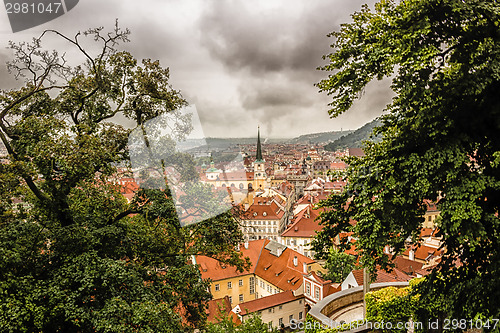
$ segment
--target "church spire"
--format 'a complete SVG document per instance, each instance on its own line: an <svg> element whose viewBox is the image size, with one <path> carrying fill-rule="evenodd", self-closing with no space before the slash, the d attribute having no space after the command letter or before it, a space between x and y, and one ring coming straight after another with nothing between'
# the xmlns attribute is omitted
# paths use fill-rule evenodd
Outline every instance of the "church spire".
<svg viewBox="0 0 500 333"><path fill-rule="evenodd" d="M258 128L257 149L256 156L256 161L261 161L263 160L262 156L262 152L260 138L260 125Z"/></svg>
<svg viewBox="0 0 500 333"><path fill-rule="evenodd" d="M257 127L257 156L254 158L258 161L262 161L262 147L260 145L260 127L261 126Z"/></svg>

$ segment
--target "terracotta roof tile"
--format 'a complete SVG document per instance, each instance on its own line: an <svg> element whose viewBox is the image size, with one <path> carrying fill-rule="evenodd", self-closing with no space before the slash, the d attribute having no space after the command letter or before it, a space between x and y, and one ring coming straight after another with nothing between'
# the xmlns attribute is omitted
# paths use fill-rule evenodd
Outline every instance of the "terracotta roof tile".
<svg viewBox="0 0 500 333"><path fill-rule="evenodd" d="M237 315L231 311L231 304L228 295L223 298L211 300L208 302L208 306L206 310L207 316L207 322L214 323L219 323L224 316L229 316L236 325L240 325L241 321Z"/></svg>
<svg viewBox="0 0 500 333"><path fill-rule="evenodd" d="M240 310L241 310L240 314L243 315L259 311L294 301L304 297L303 295L297 296L296 297L292 291L285 291L283 292L264 297L253 300L239 304Z"/></svg>
<svg viewBox="0 0 500 333"><path fill-rule="evenodd" d="M200 267L201 275L204 280L209 278L213 281L221 280L234 277L246 275L255 271L255 265L258 261L261 252L265 244L265 240L256 240L248 242L248 250L243 246L239 246L244 258L245 257L249 257L252 267L248 271L238 272L235 267L229 266L223 266L215 259L204 256L197 256L196 259L197 263Z"/></svg>
<svg viewBox="0 0 500 333"><path fill-rule="evenodd" d="M302 237L311 238L315 236L317 232L321 231L323 228L319 223L319 216L320 210L313 209L312 205L309 205L303 209L295 216L294 221L281 235L283 237Z"/></svg>
<svg viewBox="0 0 500 333"><path fill-rule="evenodd" d="M396 268L405 273L409 275L415 275L416 271L420 270L424 264L419 262L412 260L407 259L401 256L396 256L393 261L395 265L395 269Z"/></svg>

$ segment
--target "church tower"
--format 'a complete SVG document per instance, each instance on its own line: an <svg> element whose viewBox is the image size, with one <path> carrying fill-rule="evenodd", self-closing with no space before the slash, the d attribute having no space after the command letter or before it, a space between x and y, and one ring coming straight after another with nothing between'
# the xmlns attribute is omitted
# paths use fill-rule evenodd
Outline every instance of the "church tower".
<svg viewBox="0 0 500 333"><path fill-rule="evenodd" d="M265 163L265 161L262 156L262 149L260 139L260 128L259 126L258 131L257 144L256 159L253 166L254 168L254 188L255 190L260 189L264 190L266 180Z"/></svg>

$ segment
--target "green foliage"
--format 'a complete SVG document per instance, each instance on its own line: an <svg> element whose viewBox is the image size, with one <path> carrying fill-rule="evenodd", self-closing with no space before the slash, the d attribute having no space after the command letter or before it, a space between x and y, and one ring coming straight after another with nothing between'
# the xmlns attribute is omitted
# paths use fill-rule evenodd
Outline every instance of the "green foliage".
<svg viewBox="0 0 500 333"><path fill-rule="evenodd" d="M363 146L363 142L367 140L375 141L379 141L380 138L376 137L372 137L373 132L374 128L382 124L376 119L364 125L360 128L339 138L332 142L324 146L325 150L331 151L335 151L339 149L346 148L360 148Z"/></svg>
<svg viewBox="0 0 500 333"><path fill-rule="evenodd" d="M425 200L436 202L441 216L438 227L446 250L438 267L420 287L422 297L431 299L440 295L447 296L442 310L452 318L473 318L479 314L491 318L500 317L500 220L498 216L500 201L500 168L498 163L500 122L500 106L498 95L500 84L500 9L499 2L474 0L383 1L376 4L373 11L366 6L352 15L352 22L342 26L340 31L332 33L334 52L324 57L330 62L320 69L334 72L316 85L332 97L330 115L336 116L346 111L370 80L391 77L395 96L382 119L382 124L375 132L383 137L381 142L367 144L365 148L366 157L349 159L348 184L343 194L329 198L322 206L334 208L323 215L324 230L320 232L314 245L314 251L325 256L334 239L341 231L353 231L357 240L356 247L361 250L361 262L368 267L387 266L389 259L382 249L389 244L396 252L403 251L406 238L411 237L416 243L426 207ZM358 221L354 227L349 224L350 218Z"/></svg>
<svg viewBox="0 0 500 333"><path fill-rule="evenodd" d="M374 323L391 323L391 327L394 327L393 331L406 332L406 328L396 329L398 323L408 323L411 317L412 312L414 308L409 292L409 288L404 288L388 287L377 291L368 293L365 298L366 300L366 321Z"/></svg>
<svg viewBox="0 0 500 333"><path fill-rule="evenodd" d="M262 321L261 317L256 314L253 314L241 324L237 325L233 322L232 318L228 315L224 315L220 317L218 323L209 323L206 329L202 332L207 333L258 333L267 332L276 333L280 331L276 328L270 329L268 325Z"/></svg>
<svg viewBox="0 0 500 333"><path fill-rule="evenodd" d="M140 189L129 204L115 185L116 165L127 163L129 154L127 143L130 130L107 121L119 114L135 122L139 128L147 121L163 114L176 118L175 109L186 104L181 95L168 84L169 72L160 66L158 61L144 60L140 66L129 52L115 50L117 43L127 41L129 33L116 27L111 33L104 33L100 29L91 29L71 39L55 31L48 31L31 43L11 44L15 57L9 65L10 72L26 81L21 89L0 92L0 139L9 151L9 163L0 165L0 323L2 332L184 332L205 324L205 305L211 296L208 291L208 282L201 279L199 269L189 261L193 255L207 255L233 265L241 270L249 265L234 248L243 239L233 211L181 229L169 189ZM77 52L83 57L81 66L70 67L59 53L43 51L41 42L52 35L76 49L72 63L77 62ZM81 46L80 39L90 37L100 44L100 53L93 56ZM214 196L205 189L194 189L188 194L213 206ZM185 165L183 174L188 180L194 177L192 159L178 155L178 162ZM189 119L178 117L177 124L183 134L190 125Z"/></svg>
<svg viewBox="0 0 500 333"><path fill-rule="evenodd" d="M323 277L324 279L334 281L332 282L341 283L345 279L354 268L356 264L356 258L344 252L340 252L333 248L331 248L328 256L325 263L325 268L327 269L327 273Z"/></svg>

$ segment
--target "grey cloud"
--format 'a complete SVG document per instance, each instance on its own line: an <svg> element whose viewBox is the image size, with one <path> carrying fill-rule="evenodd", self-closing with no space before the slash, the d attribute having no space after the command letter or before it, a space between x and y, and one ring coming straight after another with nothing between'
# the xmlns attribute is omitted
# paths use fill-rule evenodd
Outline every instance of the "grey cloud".
<svg viewBox="0 0 500 333"><path fill-rule="evenodd" d="M339 24L350 21L349 15L367 1L351 0L318 0L307 2L300 0L247 1L191 0L148 1L114 0L105 1L87 0L81 2L67 14L40 27L40 31L51 27L72 36L76 31L103 25L107 31L112 28L115 18L119 19L120 26L131 28L131 43L119 47L130 51L137 58L159 59L162 65L171 69L171 83L175 89L180 89L189 102L196 105L207 136L234 137L255 135L257 127L260 123L263 136L278 137L288 137L307 133L359 127L380 114L382 109L391 100L387 84L375 82L366 89L366 93L347 114L335 119L329 119L327 113L329 98L312 85L329 74L325 72L317 71L316 67L325 63L321 56L332 51L329 46L333 41L325 35L339 28ZM19 37L26 41L39 33L31 29ZM5 70L0 67L1 86L12 86L10 81L7 85ZM2 52L0 56L0 62L8 55ZM368 0L370 5L376 1Z"/></svg>
<svg viewBox="0 0 500 333"><path fill-rule="evenodd" d="M246 69L258 74L270 71L280 71L288 69L309 71L314 69L322 63L321 56L329 51L329 45L330 41L326 38L326 34L338 28L340 23L349 18L347 14L359 9L363 2L348 0L332 1L324 0L322 1L291 3L290 8L295 8L295 12L287 6L262 13L256 13L252 11L248 2L237 2L215 1L206 13L200 20L200 25L203 37L202 42L215 57L231 70Z"/></svg>
<svg viewBox="0 0 500 333"><path fill-rule="evenodd" d="M23 82L22 77L18 80L15 79L13 74L10 74L7 69L6 62L12 60L13 55L10 50L0 50L0 89L7 90L15 88L18 88L22 86Z"/></svg>
<svg viewBox="0 0 500 333"><path fill-rule="evenodd" d="M287 79L252 78L244 82L239 88L239 92L242 99L242 106L248 110L253 110L265 107L274 107L278 106L299 107L306 106L311 104L311 97L304 93L305 88L301 81L291 82Z"/></svg>

